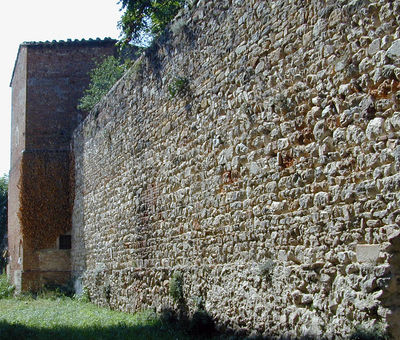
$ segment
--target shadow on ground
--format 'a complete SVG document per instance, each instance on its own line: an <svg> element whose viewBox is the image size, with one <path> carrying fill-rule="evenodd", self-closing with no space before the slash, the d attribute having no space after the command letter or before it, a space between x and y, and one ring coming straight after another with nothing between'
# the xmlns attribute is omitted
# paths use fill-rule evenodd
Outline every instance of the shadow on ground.
<svg viewBox="0 0 400 340"><path fill-rule="evenodd" d="M183 309L178 313L172 309L166 307L156 319L151 315L140 323L131 325L121 322L115 325L110 326L92 325L83 326L47 325L43 327L39 326L30 326L25 324L10 322L0 319L0 340L10 339L21 340L27 339L50 340L105 340L109 339L116 340L122 339L147 340L162 340L166 339L181 340L199 340L203 339L222 340L268 340L272 339L287 340L323 340L325 337L305 336L296 338L287 336L249 335L248 331L244 329L236 331L230 330L223 332L217 331L215 320L203 309L199 309L189 318ZM376 331L370 331L360 328L349 337L349 340L388 340L389 337ZM73 314L70 318L74 318Z"/></svg>
<svg viewBox="0 0 400 340"><path fill-rule="evenodd" d="M37 340L68 340L105 340L110 339L117 340L121 339L148 340L161 340L165 339L182 340L196 339L230 340L249 339L253 340L272 339L269 337L249 337L236 335L228 333L224 334L218 333L195 335L178 328L168 326L166 327L159 323L149 326L132 326L120 325L108 327L90 327L84 328L66 327L62 326L50 329L48 328L28 327L28 326L0 321L0 339ZM308 337L303 337L302 340L317 340L316 338ZM280 339L290 340L285 337Z"/></svg>
<svg viewBox="0 0 400 340"><path fill-rule="evenodd" d="M175 330L164 328L159 325L149 326L132 326L120 325L109 327L91 327L83 328L67 327L45 328L29 327L19 324L11 324L0 320L0 340L7 339L23 340L27 339L54 340L86 340L125 339L181 339L191 339Z"/></svg>

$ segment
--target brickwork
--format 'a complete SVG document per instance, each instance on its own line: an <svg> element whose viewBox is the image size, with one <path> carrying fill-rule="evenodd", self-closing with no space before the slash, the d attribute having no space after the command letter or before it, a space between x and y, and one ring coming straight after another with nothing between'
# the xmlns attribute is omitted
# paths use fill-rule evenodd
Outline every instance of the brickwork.
<svg viewBox="0 0 400 340"><path fill-rule="evenodd" d="M9 192L9 240L11 277L18 290L37 289L46 282L64 282L70 278L70 264L65 251L49 250L56 247L57 237L62 233L67 233L71 229L70 214L70 141L72 132L86 114L76 109L77 103L89 81L88 72L93 68L95 61L115 53L115 40L109 40L27 43L22 44L19 50L11 84L13 90L11 164ZM45 265L46 260L50 257L42 254L54 254L53 262L58 266Z"/></svg>
<svg viewBox="0 0 400 340"><path fill-rule="evenodd" d="M16 61L13 78L10 85L12 86L12 97L11 134L11 167L9 175L8 204L8 240L9 262L9 270L8 274L12 282L16 283L17 290L21 288L20 279L22 268L22 241L20 225L18 220L19 202L19 191L18 187L21 177L21 164L22 152L25 148L25 125L26 103L26 76L27 50L21 47Z"/></svg>

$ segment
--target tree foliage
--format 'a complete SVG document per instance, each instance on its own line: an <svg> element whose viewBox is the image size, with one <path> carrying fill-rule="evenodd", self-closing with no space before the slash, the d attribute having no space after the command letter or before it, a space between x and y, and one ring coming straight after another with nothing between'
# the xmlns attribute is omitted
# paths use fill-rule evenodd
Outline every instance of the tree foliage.
<svg viewBox="0 0 400 340"><path fill-rule="evenodd" d="M131 63L129 59L123 62L120 59L113 56L109 56L100 62L97 62L95 68L90 73L90 83L88 87L85 91L83 97L79 100L78 107L81 111L89 112L111 88L122 76L126 70L130 67Z"/></svg>
<svg viewBox="0 0 400 340"><path fill-rule="evenodd" d="M172 20L178 12L185 4L187 0L120 0L121 8L124 12L118 25L122 31L121 35L122 37L121 42L123 46L131 42L138 43L142 43L146 36L154 37L160 34Z"/></svg>

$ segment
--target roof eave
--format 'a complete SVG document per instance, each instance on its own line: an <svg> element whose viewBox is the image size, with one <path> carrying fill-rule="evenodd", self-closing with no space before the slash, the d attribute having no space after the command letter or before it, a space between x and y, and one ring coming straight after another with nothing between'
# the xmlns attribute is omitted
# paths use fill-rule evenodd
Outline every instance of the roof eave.
<svg viewBox="0 0 400 340"><path fill-rule="evenodd" d="M103 39L98 38L96 39L80 39L82 40L74 39L76 40L69 39L65 41L63 40L58 41L54 40L50 42L51 41L47 41L41 42L43 41L33 42L23 42L19 47L16 60L15 61L11 79L10 84L10 88L12 85L19 56L22 48L25 47L43 47L45 48L73 46L99 46L107 44L116 44L118 40L107 37Z"/></svg>

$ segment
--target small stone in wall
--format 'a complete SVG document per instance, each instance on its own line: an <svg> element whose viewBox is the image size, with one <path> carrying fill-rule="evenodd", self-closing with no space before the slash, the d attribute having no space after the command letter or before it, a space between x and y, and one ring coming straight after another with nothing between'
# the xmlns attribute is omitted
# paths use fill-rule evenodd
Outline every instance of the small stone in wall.
<svg viewBox="0 0 400 340"><path fill-rule="evenodd" d="M384 119L379 117L377 117L370 121L367 127L366 132L367 138L370 140L375 140L376 137L382 134L383 130L384 123Z"/></svg>
<svg viewBox="0 0 400 340"><path fill-rule="evenodd" d="M255 69L255 74L261 73L264 69L265 68L265 64L264 61L260 61L257 65Z"/></svg>
<svg viewBox="0 0 400 340"><path fill-rule="evenodd" d="M326 131L327 133L325 126L325 120L320 120L315 124L313 132L316 139L317 140L323 140L326 136Z"/></svg>
<svg viewBox="0 0 400 340"><path fill-rule="evenodd" d="M340 116L340 123L343 127L347 127L349 125L353 122L353 113L349 110L345 110Z"/></svg>
<svg viewBox="0 0 400 340"><path fill-rule="evenodd" d="M400 146L397 146L394 150L393 154L395 161L395 166L397 171L399 171L400 169Z"/></svg>
<svg viewBox="0 0 400 340"><path fill-rule="evenodd" d="M247 153L248 149L247 146L242 143L240 143L236 146L235 150L236 154L242 155L243 154Z"/></svg>
<svg viewBox="0 0 400 340"><path fill-rule="evenodd" d="M387 56L393 60L399 60L400 62L400 39L394 41L391 46L388 50L387 52Z"/></svg>
<svg viewBox="0 0 400 340"><path fill-rule="evenodd" d="M329 194L325 192L319 192L315 195L314 200L314 205L321 208L325 207L329 202Z"/></svg>
<svg viewBox="0 0 400 340"><path fill-rule="evenodd" d="M260 174L262 169L261 168L257 162L251 162L249 166L249 170L250 174L254 175L258 175Z"/></svg>
<svg viewBox="0 0 400 340"><path fill-rule="evenodd" d="M312 195L310 194L304 194L300 196L299 202L300 208L305 209L311 207L312 203Z"/></svg>
<svg viewBox="0 0 400 340"><path fill-rule="evenodd" d="M289 148L289 139L287 138L283 138L279 139L277 144L278 148L278 150L284 150L288 148Z"/></svg>
<svg viewBox="0 0 400 340"><path fill-rule="evenodd" d="M378 38L374 40L373 40L369 46L368 49L368 54L372 56L376 54L379 51L380 47L381 40L382 39Z"/></svg>

